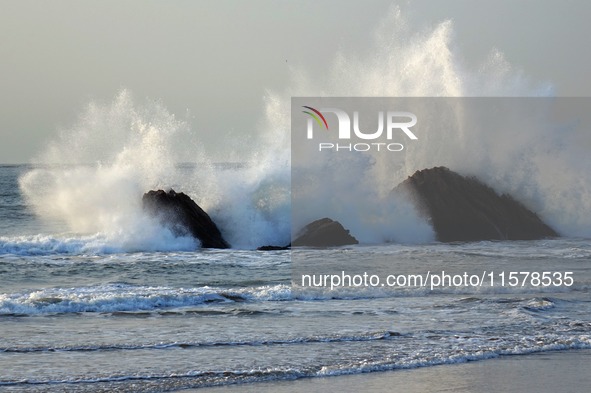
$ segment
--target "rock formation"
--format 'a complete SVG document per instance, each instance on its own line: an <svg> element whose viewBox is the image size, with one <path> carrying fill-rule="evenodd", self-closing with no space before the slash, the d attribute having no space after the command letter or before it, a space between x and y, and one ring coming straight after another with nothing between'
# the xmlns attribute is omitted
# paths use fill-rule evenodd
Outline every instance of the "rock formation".
<svg viewBox="0 0 591 393"><path fill-rule="evenodd" d="M168 192L161 190L156 191L150 191L143 195L142 201L144 209L154 216L159 218L161 222L179 236L189 234L198 239L204 248L230 248L229 244L225 241L216 225L205 211L194 202L190 197L183 193L176 193L173 189Z"/></svg>
<svg viewBox="0 0 591 393"><path fill-rule="evenodd" d="M291 248L291 244L284 246L269 245L261 246L256 249L259 251L273 251L288 250Z"/></svg>
<svg viewBox="0 0 591 393"><path fill-rule="evenodd" d="M347 245L358 244L358 242L340 223L329 218L322 218L307 225L301 230L292 243L293 246L329 247Z"/></svg>
<svg viewBox="0 0 591 393"><path fill-rule="evenodd" d="M444 167L437 167L418 171L396 187L393 191L406 193L415 203L419 211L430 219L439 242L495 240L530 240L558 236L556 232L547 225L534 213L508 194L499 195L491 188L474 178L462 176Z"/></svg>

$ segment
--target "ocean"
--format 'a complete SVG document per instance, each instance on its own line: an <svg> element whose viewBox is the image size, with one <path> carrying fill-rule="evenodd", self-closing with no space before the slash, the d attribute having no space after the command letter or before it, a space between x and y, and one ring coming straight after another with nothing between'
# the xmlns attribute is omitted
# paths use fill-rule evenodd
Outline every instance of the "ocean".
<svg viewBox="0 0 591 393"><path fill-rule="evenodd" d="M10 392L160 392L212 386L313 378L337 378L342 375L421 368L541 352L591 348L591 240L575 237L529 241L399 244L365 244L321 250L255 251L253 245L226 250L201 249L190 239L170 239L166 233L141 232L153 236L144 242L120 231L76 231L71 219L45 215L28 195L27 180L35 172L47 181L54 170L69 178L88 168L48 169L30 165L0 166L0 390ZM344 266L350 261L363 261L378 272L432 274L469 272L484 277L513 272L571 272L572 285L554 280L549 286L526 278L517 285L463 285L376 287L304 287L298 269L293 269L292 258ZM111 218L102 228L117 228L122 222ZM236 166L218 166L217 171L236 171Z"/></svg>

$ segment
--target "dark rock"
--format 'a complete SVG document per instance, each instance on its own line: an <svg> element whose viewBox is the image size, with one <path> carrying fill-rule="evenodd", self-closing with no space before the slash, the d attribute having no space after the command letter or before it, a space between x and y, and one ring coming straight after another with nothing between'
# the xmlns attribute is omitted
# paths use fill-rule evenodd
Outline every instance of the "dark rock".
<svg viewBox="0 0 591 393"><path fill-rule="evenodd" d="M542 221L538 216L508 194L499 195L490 187L471 177L464 177L444 167L436 167L416 172L395 188L393 192L402 192L410 196L421 213L430 219L439 241L445 242L460 241L505 240L531 240L558 236L556 232Z"/></svg>
<svg viewBox="0 0 591 393"><path fill-rule="evenodd" d="M294 246L328 247L357 244L358 242L339 222L331 220L330 218L322 218L307 225L302 229L292 244Z"/></svg>
<svg viewBox="0 0 591 393"><path fill-rule="evenodd" d="M156 191L150 191L143 195L142 201L144 209L154 216L158 217L165 226L169 227L177 236L189 234L200 240L202 247L207 248L230 248L229 244L225 241L216 225L205 211L194 202L190 197L183 193L176 193L173 189L168 192L161 190Z"/></svg>
<svg viewBox="0 0 591 393"><path fill-rule="evenodd" d="M291 244L284 246L267 245L258 247L257 250L260 251L272 251L283 250L287 250L291 248Z"/></svg>

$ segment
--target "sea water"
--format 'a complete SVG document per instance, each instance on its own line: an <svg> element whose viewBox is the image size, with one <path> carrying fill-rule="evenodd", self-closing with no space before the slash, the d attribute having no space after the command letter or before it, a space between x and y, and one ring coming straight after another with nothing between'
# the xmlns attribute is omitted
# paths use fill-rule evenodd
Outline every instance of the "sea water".
<svg viewBox="0 0 591 393"><path fill-rule="evenodd" d="M447 21L423 30L406 24L400 10L394 7L374 34L375 41L364 54L340 52L321 81L294 69L293 80L285 91L265 94L262 127L254 144L245 143L239 160L213 160L184 121L169 113L161 102L137 103L126 89L109 102L93 101L84 108L76 125L60 131L31 164L0 167L0 389L7 391L154 391L425 367L543 351L589 348L591 344L590 282L591 278L591 190L588 134L535 128L518 131L511 140L478 133L478 129L464 129L461 122L421 139L431 141L420 154L406 156L395 174L376 162L361 162L355 173L367 174L379 197L415 171L442 164L462 174L475 175L499 192L508 192L532 208L564 237L534 241L438 244L426 221L415 215L405 216L399 227L365 229L338 216L363 244L324 250L256 252L257 245L287 245L291 237L290 96L552 96L552 86L534 83L511 67L495 49L475 72L463 66L452 42L454 23ZM361 261L382 273L464 273L481 275L517 272L572 272L573 285L502 285L421 287L305 288L292 263L295 252L332 274ZM177 237L141 211L142 193L159 188L185 192L210 214L233 247L227 250L204 250L192 237ZM305 213L320 219L328 213L317 205L310 205Z"/></svg>
<svg viewBox="0 0 591 393"><path fill-rule="evenodd" d="M108 247L103 237L53 233L34 233L40 228L20 194L17 179L32 168L28 166L4 166L0 168L2 188L0 211L2 230L0 242L0 383L6 391L156 391L215 385L326 376L437 365L559 349L591 348L591 240L571 238L534 241L406 245L393 244L352 246L320 251L325 261L369 260L394 272L410 265L417 267L439 266L448 271L509 271L516 270L573 272L573 286L535 286L465 288L450 286L437 289L412 287L361 291L357 288L305 290L292 280L290 251L263 252L250 249L236 250L127 251Z"/></svg>

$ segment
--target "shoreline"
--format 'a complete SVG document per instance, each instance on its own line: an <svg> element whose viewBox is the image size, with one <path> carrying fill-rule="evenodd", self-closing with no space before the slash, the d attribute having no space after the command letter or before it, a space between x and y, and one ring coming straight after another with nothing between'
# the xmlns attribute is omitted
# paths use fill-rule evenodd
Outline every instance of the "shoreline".
<svg viewBox="0 0 591 393"><path fill-rule="evenodd" d="M450 364L416 368L338 376L307 378L292 380L262 382L183 390L178 392L193 393L252 393L256 392L301 393L307 392L318 393L329 391L350 392L369 391L373 392L402 391L406 393L441 392L482 392L497 393L513 391L546 393L587 391L591 386L591 349L579 349L542 352L524 355L505 355L497 358L456 364Z"/></svg>

